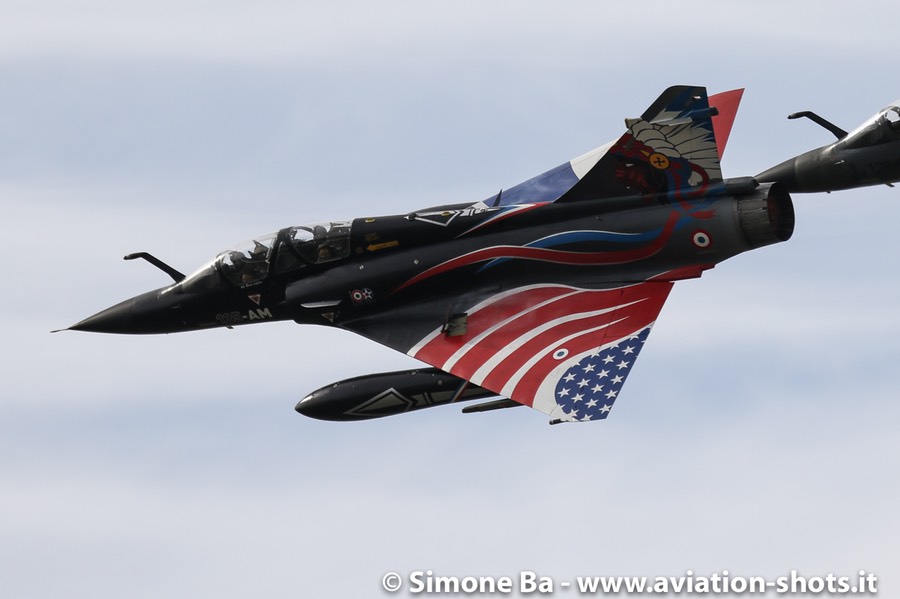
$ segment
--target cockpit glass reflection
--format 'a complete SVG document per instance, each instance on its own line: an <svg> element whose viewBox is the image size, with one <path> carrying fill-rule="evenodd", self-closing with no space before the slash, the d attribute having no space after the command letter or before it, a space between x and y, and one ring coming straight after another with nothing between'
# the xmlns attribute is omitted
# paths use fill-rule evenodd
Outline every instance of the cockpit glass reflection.
<svg viewBox="0 0 900 599"><path fill-rule="evenodd" d="M268 275L272 251L276 235L272 234L261 238L253 240L234 249L222 253L219 257L219 262L221 271L231 283L241 286L246 286L261 281Z"/></svg>
<svg viewBox="0 0 900 599"><path fill-rule="evenodd" d="M291 240L295 249L304 259L313 264L318 264L337 260L348 256L350 252L350 222L332 222L306 226L300 226L292 228Z"/></svg>
<svg viewBox="0 0 900 599"><path fill-rule="evenodd" d="M345 258L350 255L350 234L351 222L340 221L303 226L296 226L252 240L233 249L221 253L214 262L217 268L232 285L243 287L261 282L273 271L277 274L283 273L309 265L321 264Z"/></svg>
<svg viewBox="0 0 900 599"><path fill-rule="evenodd" d="M897 130L900 126L900 107L896 106L891 106L886 110L885 114L885 118L890 124L892 129Z"/></svg>
<svg viewBox="0 0 900 599"><path fill-rule="evenodd" d="M848 134L844 141L844 146L848 148L859 148L887 143L900 139L900 107L896 104L889 106Z"/></svg>
<svg viewBox="0 0 900 599"><path fill-rule="evenodd" d="M184 291L195 292L211 290L219 287L219 278L216 267L216 259L205 264L189 275L175 288L179 288Z"/></svg>

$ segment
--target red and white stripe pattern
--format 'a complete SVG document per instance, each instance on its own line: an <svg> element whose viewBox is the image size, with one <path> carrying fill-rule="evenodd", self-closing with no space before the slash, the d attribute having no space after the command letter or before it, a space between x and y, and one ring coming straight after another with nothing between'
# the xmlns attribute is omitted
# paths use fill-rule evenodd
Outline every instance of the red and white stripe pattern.
<svg viewBox="0 0 900 599"><path fill-rule="evenodd" d="M561 285L536 285L519 288L495 295L472 308L468 313L466 335L448 337L438 328L409 350L409 355L504 396L552 415L559 411L554 395L554 389L564 373L587 353L634 335L653 324L674 283L658 280L602 290L591 290Z"/></svg>

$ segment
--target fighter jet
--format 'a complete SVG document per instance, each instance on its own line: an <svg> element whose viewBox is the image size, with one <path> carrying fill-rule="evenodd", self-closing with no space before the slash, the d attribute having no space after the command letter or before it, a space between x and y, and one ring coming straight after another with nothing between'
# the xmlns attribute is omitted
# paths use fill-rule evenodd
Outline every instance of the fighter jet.
<svg viewBox="0 0 900 599"><path fill-rule="evenodd" d="M72 326L70 330L128 334L169 333L279 321L338 327L414 357L428 365L420 369L363 376L329 385L307 395L295 407L303 415L330 420L366 419L467 400L495 398L463 409L472 412L526 405L548 415L551 423L607 419L675 282L697 277L717 264L742 252L789 240L795 224L790 189L809 191L803 155L756 178L723 179L720 163L743 89L710 96L702 86L669 87L639 118L625 119L626 132L618 139L483 200L414 210L405 214L287 227L222 253L188 276L144 252L125 257L146 259L174 279L171 284L119 303ZM840 156L897 130L877 120L848 135L821 155ZM867 183L828 174L824 186Z"/></svg>
<svg viewBox="0 0 900 599"><path fill-rule="evenodd" d="M892 186L894 182L900 181L900 100L880 111L849 133L811 111L804 111L791 114L787 118L794 119L805 117L822 126L837 137L837 141L794 157L757 175L756 179L761 182L780 182L790 192L828 192L881 184Z"/></svg>

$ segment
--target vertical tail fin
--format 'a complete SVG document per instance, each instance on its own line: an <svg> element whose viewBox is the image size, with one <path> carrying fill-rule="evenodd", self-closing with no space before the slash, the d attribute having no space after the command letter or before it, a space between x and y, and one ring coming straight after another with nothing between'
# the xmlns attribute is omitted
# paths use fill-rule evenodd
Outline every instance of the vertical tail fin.
<svg viewBox="0 0 900 599"><path fill-rule="evenodd" d="M744 90L742 89L738 89L720 93L709 97L709 103L710 107L716 109L717 113L712 119L712 123L718 151L720 160L724 153Z"/></svg>
<svg viewBox="0 0 900 599"><path fill-rule="evenodd" d="M701 192L709 185L722 180L720 158L730 133L743 90L735 90L708 97L705 87L691 86L669 87L639 118L626 119L627 131L618 140L587 153L503 192L502 199L491 199L498 205L562 201L566 202L633 195L682 196Z"/></svg>
<svg viewBox="0 0 900 599"><path fill-rule="evenodd" d="M720 155L731 128L740 98L740 92L729 92L712 97L719 106L711 105L705 87L675 86L668 89L638 118L626 119L627 132L601 155L596 156L596 162L559 201L574 201L635 194L679 197L702 192L711 184L721 181Z"/></svg>

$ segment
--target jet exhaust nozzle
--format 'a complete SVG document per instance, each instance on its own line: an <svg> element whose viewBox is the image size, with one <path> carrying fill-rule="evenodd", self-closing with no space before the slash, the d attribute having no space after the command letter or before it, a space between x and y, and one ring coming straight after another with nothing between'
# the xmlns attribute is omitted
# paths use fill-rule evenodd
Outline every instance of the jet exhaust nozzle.
<svg viewBox="0 0 900 599"><path fill-rule="evenodd" d="M794 231L795 217L793 205L790 195L783 185L777 184L761 185L757 191L745 197L740 197L736 203L738 222L747 242L752 248L756 248L786 241L790 239Z"/></svg>

